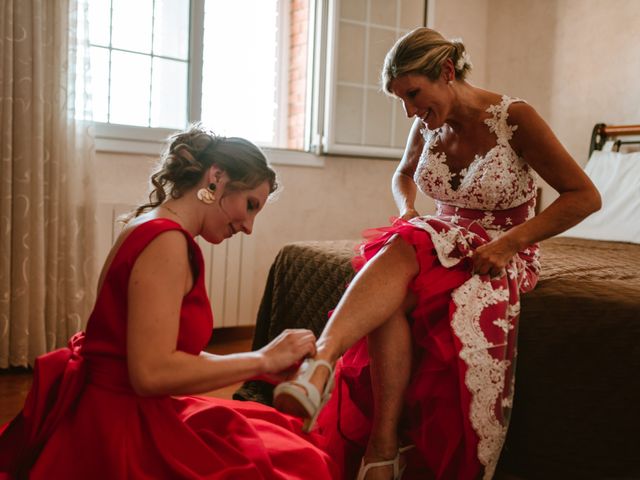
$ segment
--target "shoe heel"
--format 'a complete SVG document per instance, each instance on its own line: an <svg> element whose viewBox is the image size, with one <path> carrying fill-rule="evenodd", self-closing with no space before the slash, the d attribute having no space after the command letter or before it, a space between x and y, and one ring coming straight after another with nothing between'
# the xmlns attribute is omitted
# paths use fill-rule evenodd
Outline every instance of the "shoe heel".
<svg viewBox="0 0 640 480"><path fill-rule="evenodd" d="M308 433L312 430L315 425L315 418L306 418L303 423L302 430L304 433Z"/></svg>
<svg viewBox="0 0 640 480"><path fill-rule="evenodd" d="M311 417L306 419L303 424L303 428L302 428L305 433L309 433L313 429L318 418L322 410L328 402L331 392L332 385L329 390L324 393L320 404ZM332 382L332 379L329 379L329 382Z"/></svg>
<svg viewBox="0 0 640 480"><path fill-rule="evenodd" d="M298 416L304 419L303 423L302 430L307 433L311 431L315 425L318 415L329 399L333 388L334 380L334 374L333 367L326 361L308 359L304 361L310 365L297 380L282 383L275 388L274 393L274 406L281 412ZM328 369L328 378L321 394L316 387L310 383L310 379L318 366L323 366ZM300 407L303 412L294 412L295 409L286 406L288 402L282 401L287 397Z"/></svg>

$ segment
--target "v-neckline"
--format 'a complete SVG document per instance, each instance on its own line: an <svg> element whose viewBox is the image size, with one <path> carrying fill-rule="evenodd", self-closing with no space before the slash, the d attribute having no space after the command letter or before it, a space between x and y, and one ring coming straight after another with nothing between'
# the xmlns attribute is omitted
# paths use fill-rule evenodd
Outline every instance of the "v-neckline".
<svg viewBox="0 0 640 480"><path fill-rule="evenodd" d="M432 152L432 150L437 144L439 139L436 137L428 147L428 156L432 156L440 163L446 167L448 175L447 183L452 192L457 192L472 166L490 156L501 144L499 140L499 135L497 129L492 129L490 123L492 122L496 123L501 120L500 114L504 109L503 103L508 108L510 97L503 95L499 102L489 105L484 111L492 115L482 121L489 129L489 134L494 133L496 140L496 144L488 150L482 155L476 154L468 165L457 171L453 171L447 161L447 155L445 151L437 152ZM455 176L459 180L454 188L452 181ZM440 128L432 131L432 135L439 135Z"/></svg>
<svg viewBox="0 0 640 480"><path fill-rule="evenodd" d="M457 191L473 166L488 158L501 144L497 143L492 147L482 156L476 155L472 161L465 167L457 171L452 171L450 165L446 161L446 152L436 152L436 156L440 158L440 162L447 168L448 176L449 176L448 181L450 187L453 192ZM455 188L452 181L455 176L459 180Z"/></svg>

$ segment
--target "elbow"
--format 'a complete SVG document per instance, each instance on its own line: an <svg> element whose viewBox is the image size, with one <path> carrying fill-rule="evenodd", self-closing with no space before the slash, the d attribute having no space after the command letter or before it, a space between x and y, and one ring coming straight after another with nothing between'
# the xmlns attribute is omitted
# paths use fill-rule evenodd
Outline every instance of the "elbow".
<svg viewBox="0 0 640 480"><path fill-rule="evenodd" d="M586 216L590 215L598 211L602 208L602 199L600 194L598 190L594 187L590 190L587 201L585 202Z"/></svg>
<svg viewBox="0 0 640 480"><path fill-rule="evenodd" d="M142 366L133 366L129 363L129 382L134 392L139 396L146 397L157 396L163 394L159 380L153 373L154 370L150 368L145 368Z"/></svg>
<svg viewBox="0 0 640 480"><path fill-rule="evenodd" d="M403 176L404 174L402 171L398 170L397 170L393 173L391 182L393 188L393 185L398 183Z"/></svg>

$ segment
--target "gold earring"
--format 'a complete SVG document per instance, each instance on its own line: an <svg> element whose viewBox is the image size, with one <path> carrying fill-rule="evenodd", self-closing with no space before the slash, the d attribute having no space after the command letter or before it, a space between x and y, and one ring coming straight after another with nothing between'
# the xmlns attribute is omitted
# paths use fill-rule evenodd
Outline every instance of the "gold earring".
<svg viewBox="0 0 640 480"><path fill-rule="evenodd" d="M197 198L204 203L209 205L214 203L216 199L215 192L217 187L215 183L210 183L207 188L202 188L197 191Z"/></svg>

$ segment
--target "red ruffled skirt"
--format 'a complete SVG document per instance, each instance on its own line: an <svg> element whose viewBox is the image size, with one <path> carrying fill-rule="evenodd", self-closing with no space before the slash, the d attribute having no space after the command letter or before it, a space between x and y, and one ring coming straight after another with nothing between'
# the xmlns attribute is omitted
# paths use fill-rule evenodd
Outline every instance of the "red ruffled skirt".
<svg viewBox="0 0 640 480"><path fill-rule="evenodd" d="M300 420L278 413L274 409L252 402L238 402L206 397L140 397L130 390L125 362L118 360L83 358L81 351L83 333L71 338L69 348L56 350L37 359L34 371L34 381L23 410L13 421L0 428L0 479L24 478L41 479L238 479L332 479L340 477L331 458L318 447L322 439L319 435L302 436Z"/></svg>
<svg viewBox="0 0 640 480"><path fill-rule="evenodd" d="M471 255L476 248L490 240L491 234L481 220L487 213L451 207L456 211L448 211L436 217L417 218L410 222L395 220L392 226L365 232L366 239L353 263L357 271L376 254L396 234L415 248L420 271L408 288L417 295L418 303L410 318L413 345L411 382L406 393L401 432L402 441L415 444L408 456L409 463L404 479L443 479L460 480L492 477L506 433L513 392L515 352L520 293L534 288L538 276L537 245L517 254L500 278L472 275ZM373 407L366 337L349 349L337 364L335 393L319 419L320 430L326 438L332 457L345 467L345 478L352 478L356 472L370 432ZM491 222L498 227L521 222L527 214L525 206L491 214Z"/></svg>

